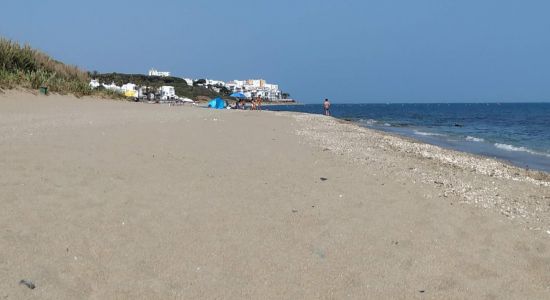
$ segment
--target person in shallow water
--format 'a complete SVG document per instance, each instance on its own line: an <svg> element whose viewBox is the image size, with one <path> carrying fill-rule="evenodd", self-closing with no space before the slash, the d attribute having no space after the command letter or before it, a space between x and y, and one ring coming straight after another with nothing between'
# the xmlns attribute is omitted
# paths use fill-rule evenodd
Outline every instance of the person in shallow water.
<svg viewBox="0 0 550 300"><path fill-rule="evenodd" d="M326 116L330 116L330 106L331 104L329 100L327 99L325 99L324 102L324 106L325 114Z"/></svg>

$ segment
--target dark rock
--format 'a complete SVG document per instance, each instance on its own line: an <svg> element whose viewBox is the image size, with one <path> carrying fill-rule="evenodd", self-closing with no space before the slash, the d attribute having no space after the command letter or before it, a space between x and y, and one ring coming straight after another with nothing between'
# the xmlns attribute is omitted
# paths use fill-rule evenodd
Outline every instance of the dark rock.
<svg viewBox="0 0 550 300"><path fill-rule="evenodd" d="M32 281L24 279L22 279L19 283L20 285L24 285L28 287L30 289L35 289L36 286L35 285Z"/></svg>

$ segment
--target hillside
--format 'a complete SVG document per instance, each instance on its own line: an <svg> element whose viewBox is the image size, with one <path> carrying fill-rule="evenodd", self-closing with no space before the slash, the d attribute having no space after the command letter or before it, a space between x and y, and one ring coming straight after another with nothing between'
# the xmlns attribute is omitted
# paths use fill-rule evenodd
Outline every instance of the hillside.
<svg viewBox="0 0 550 300"><path fill-rule="evenodd" d="M186 81L181 78L175 77L170 77L150 76L139 74L104 73L106 74L94 74L90 75L95 79L97 79L102 83L111 84L109 83L114 83L119 86L128 83L133 83L139 86L146 86L154 88L157 88L165 85L174 86L176 94L181 97L185 97L200 101L201 98L208 99L225 96L225 94L221 94L202 86L189 86Z"/></svg>
<svg viewBox="0 0 550 300"><path fill-rule="evenodd" d="M205 100L223 95L205 87L199 86L188 86L185 80L175 77L165 77L149 76L138 74L123 74L117 73L99 74L91 73L74 66L65 64L34 48L0 37L0 90L19 88L37 90L41 87L47 87L49 92L64 94L73 94L77 96L91 95L104 97L126 99L121 94L104 89L91 89L89 85L91 77L97 78L103 83L115 82L118 86L130 82L143 86L147 86L155 88L165 85L174 86L177 96L186 97L196 100Z"/></svg>

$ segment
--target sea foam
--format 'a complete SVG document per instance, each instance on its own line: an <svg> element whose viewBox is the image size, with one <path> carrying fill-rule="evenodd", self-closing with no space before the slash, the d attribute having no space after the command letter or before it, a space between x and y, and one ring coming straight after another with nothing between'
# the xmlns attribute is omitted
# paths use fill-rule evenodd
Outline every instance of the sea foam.
<svg viewBox="0 0 550 300"><path fill-rule="evenodd" d="M369 119L364 122L368 125L374 125L378 123L378 121L373 119Z"/></svg>
<svg viewBox="0 0 550 300"><path fill-rule="evenodd" d="M415 129L414 134L424 136L445 136L444 134L434 133L418 131L417 132Z"/></svg>
<svg viewBox="0 0 550 300"><path fill-rule="evenodd" d="M467 141L478 142L483 142L484 140L483 138L479 138L470 136L467 136L466 139Z"/></svg>
<svg viewBox="0 0 550 300"><path fill-rule="evenodd" d="M508 151L517 152L524 152L536 155L540 155L550 157L550 153L543 153L535 151L532 150L524 147L517 147L512 145L506 144L496 143L493 145L497 148Z"/></svg>

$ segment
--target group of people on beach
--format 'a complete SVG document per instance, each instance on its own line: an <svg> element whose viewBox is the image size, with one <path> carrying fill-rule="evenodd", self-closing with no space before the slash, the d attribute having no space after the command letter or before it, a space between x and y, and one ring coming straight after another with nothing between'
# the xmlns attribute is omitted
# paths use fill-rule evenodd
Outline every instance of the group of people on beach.
<svg viewBox="0 0 550 300"><path fill-rule="evenodd" d="M261 110L262 103L262 99L261 97L257 97L251 101L252 106L251 109L252 110Z"/></svg>
<svg viewBox="0 0 550 300"><path fill-rule="evenodd" d="M250 101L251 105L250 110L262 110L262 99L261 97L258 97L254 98ZM247 109L246 101L244 99L240 99L234 104L236 105L231 106L230 107L226 100L226 107L230 108L231 109L240 109L244 110Z"/></svg>
<svg viewBox="0 0 550 300"><path fill-rule="evenodd" d="M236 105L230 106L229 104L226 100L225 103L225 107L229 108L230 109L240 109L245 110L247 105L244 99L240 99L234 104ZM251 100L251 105L250 110L262 110L262 99L261 97L257 97ZM323 105L324 111L326 116L330 116L331 115L330 108L331 104L329 100L330 99L325 99Z"/></svg>

